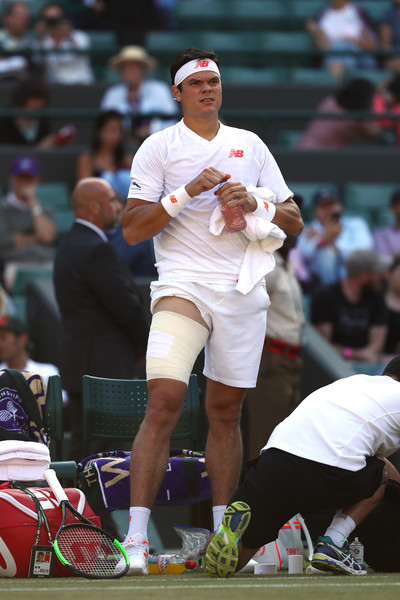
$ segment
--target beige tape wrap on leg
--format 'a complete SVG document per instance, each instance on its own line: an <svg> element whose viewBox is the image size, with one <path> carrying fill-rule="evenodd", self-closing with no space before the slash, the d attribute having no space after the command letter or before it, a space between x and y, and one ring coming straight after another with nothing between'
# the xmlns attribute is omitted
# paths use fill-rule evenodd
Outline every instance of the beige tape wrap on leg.
<svg viewBox="0 0 400 600"><path fill-rule="evenodd" d="M198 355L206 343L209 333L207 328L194 320L181 314L169 311L159 311L153 315L149 336L146 359L146 365L147 379L166 378L179 380L188 384L192 369Z"/></svg>

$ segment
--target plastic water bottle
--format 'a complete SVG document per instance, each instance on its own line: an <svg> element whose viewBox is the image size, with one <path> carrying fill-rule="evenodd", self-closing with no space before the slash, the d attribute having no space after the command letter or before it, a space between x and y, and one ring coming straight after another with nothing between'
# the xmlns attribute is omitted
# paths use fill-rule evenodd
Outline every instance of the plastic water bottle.
<svg viewBox="0 0 400 600"><path fill-rule="evenodd" d="M196 561L183 559L180 555L159 555L157 556L149 556L148 566L149 570L149 574L180 574L187 570L194 570L197 566Z"/></svg>
<svg viewBox="0 0 400 600"><path fill-rule="evenodd" d="M221 212L223 216L225 223L225 227L228 232L235 232L243 230L247 227L247 223L244 216L243 208L239 205L229 209L229 204L235 200L235 199L227 202L224 208L221 208Z"/></svg>
<svg viewBox="0 0 400 600"><path fill-rule="evenodd" d="M358 563L363 564L364 560L364 545L359 541L358 537L355 537L354 541L350 544L349 548L351 553L353 557Z"/></svg>

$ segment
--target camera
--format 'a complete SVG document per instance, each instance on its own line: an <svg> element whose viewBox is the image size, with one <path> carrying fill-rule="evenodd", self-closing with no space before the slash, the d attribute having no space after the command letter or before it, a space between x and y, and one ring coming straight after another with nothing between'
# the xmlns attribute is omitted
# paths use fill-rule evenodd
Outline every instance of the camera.
<svg viewBox="0 0 400 600"><path fill-rule="evenodd" d="M342 212L340 211L334 211L331 216L331 220L337 222L339 221L342 215Z"/></svg>

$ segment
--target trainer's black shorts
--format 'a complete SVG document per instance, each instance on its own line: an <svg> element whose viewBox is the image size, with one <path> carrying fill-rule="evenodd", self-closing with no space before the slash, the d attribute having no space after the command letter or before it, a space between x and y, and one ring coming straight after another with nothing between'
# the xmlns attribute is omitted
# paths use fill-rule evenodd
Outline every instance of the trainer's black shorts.
<svg viewBox="0 0 400 600"><path fill-rule="evenodd" d="M322 464L314 461L298 457L278 449L270 448L262 454L247 474L244 481L235 493L231 501L241 500L247 502L251 509L251 522L241 538L245 547L257 549L264 544L276 539L280 528L298 512L303 513L324 509L338 510L373 495L382 482L384 462L376 457L368 457L364 468L355 472Z"/></svg>

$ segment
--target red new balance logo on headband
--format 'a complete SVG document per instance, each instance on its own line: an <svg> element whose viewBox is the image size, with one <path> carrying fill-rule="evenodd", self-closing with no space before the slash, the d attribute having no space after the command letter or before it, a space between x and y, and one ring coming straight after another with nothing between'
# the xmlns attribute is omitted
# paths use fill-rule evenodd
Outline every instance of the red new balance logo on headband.
<svg viewBox="0 0 400 600"><path fill-rule="evenodd" d="M243 150L239 150L231 149L228 157L230 158L233 157L243 157L244 153L244 151Z"/></svg>
<svg viewBox="0 0 400 600"><path fill-rule="evenodd" d="M209 61L207 60L199 60L196 64L194 68L205 68L209 66Z"/></svg>

